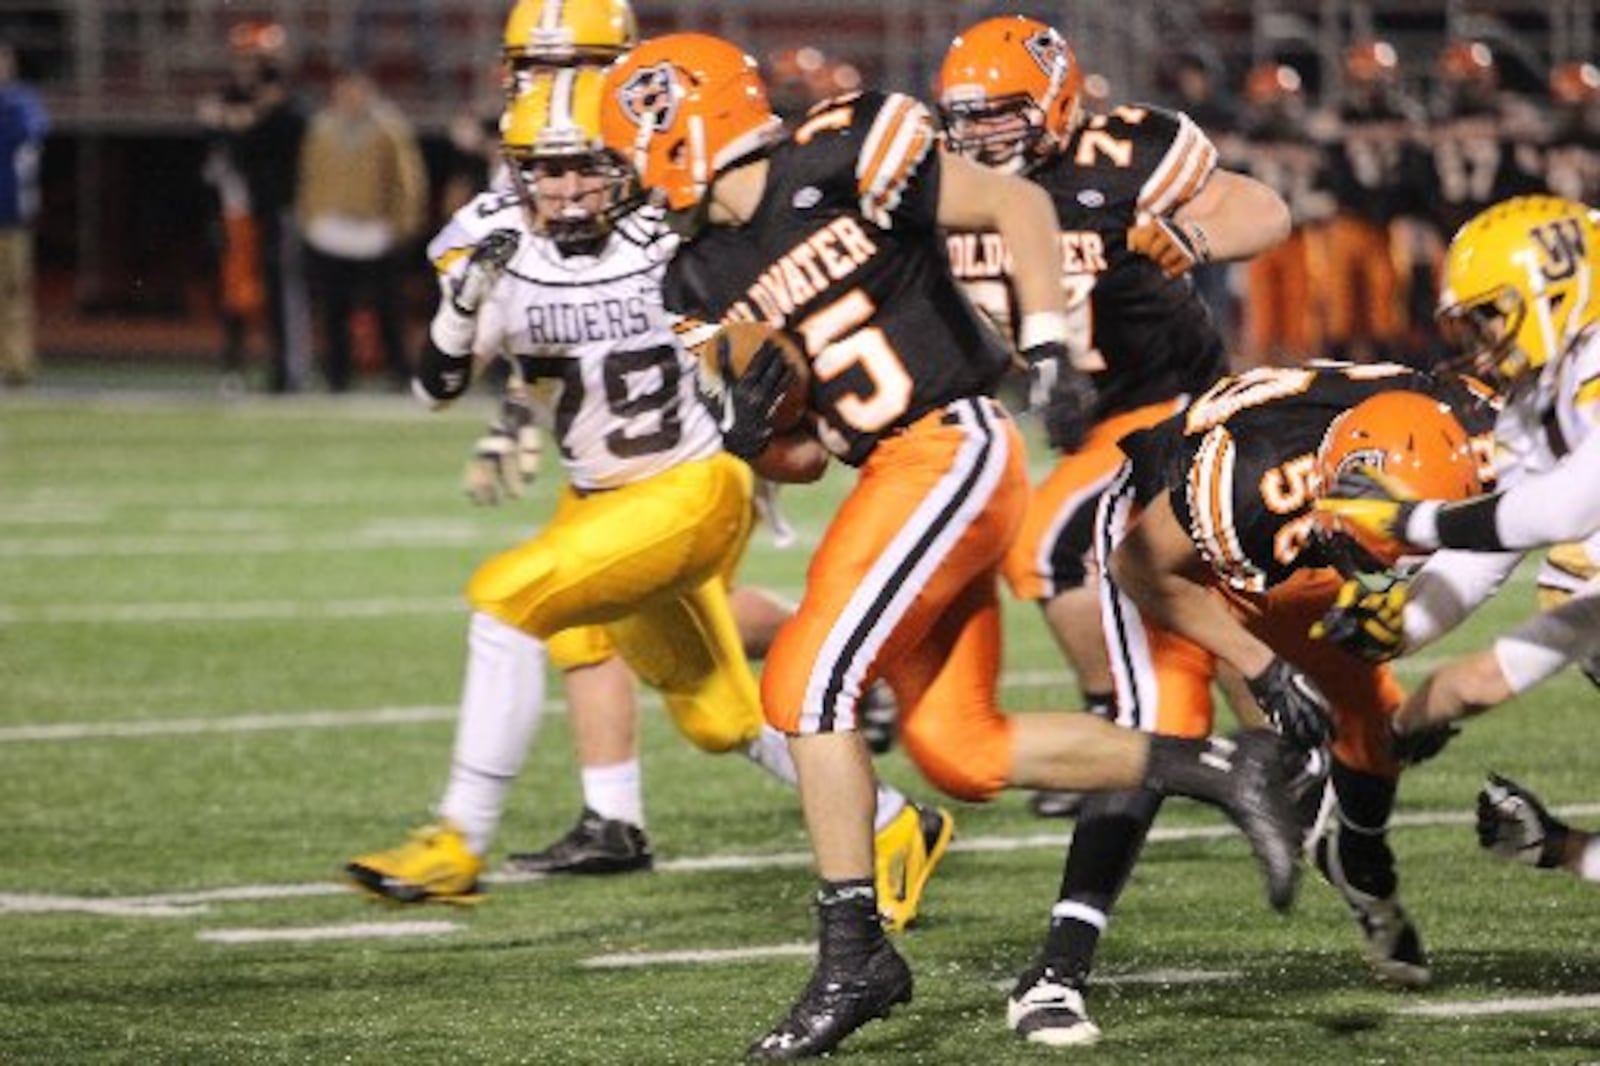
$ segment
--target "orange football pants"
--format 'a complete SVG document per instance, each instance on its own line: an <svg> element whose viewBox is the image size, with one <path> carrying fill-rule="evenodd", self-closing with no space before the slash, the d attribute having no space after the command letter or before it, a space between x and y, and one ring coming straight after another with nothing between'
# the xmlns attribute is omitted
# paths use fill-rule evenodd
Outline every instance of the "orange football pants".
<svg viewBox="0 0 1600 1066"><path fill-rule="evenodd" d="M1117 443L1130 432L1153 426L1182 409L1188 398L1182 397L1151 404L1113 415L1095 425L1078 451L1060 457L1049 473L1032 491L1020 533L1005 558L1003 575L1017 599L1046 601L1085 584L1092 547L1094 518L1100 497L1125 458Z"/></svg>
<svg viewBox="0 0 1600 1066"><path fill-rule="evenodd" d="M1348 344L1360 341L1393 342L1401 339L1405 329L1405 292L1392 249L1387 226L1342 213L1327 224L1324 233L1324 248L1327 276L1321 286L1326 318L1326 339L1333 344Z"/></svg>
<svg viewBox="0 0 1600 1066"><path fill-rule="evenodd" d="M779 633L768 655L762 675L762 701L769 724L790 735L855 729L860 694L880 676L890 684L899 702L901 736L905 749L927 778L950 795L973 801L989 799L1005 785L1011 764L1012 730L996 699L1002 640L997 578L1001 562L1022 521L1028 489L1022 440L998 404L988 399L966 399L936 411L876 445L811 561L799 610Z"/></svg>

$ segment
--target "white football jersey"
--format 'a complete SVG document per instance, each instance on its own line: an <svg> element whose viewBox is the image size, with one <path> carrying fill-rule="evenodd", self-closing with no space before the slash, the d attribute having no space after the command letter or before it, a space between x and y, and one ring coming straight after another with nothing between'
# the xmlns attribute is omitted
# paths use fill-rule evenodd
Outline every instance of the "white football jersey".
<svg viewBox="0 0 1600 1066"><path fill-rule="evenodd" d="M652 211L642 210L623 218L596 255L563 256L552 241L530 232L521 203L512 192L489 190L462 207L429 245L428 254L445 282L464 269L473 246L494 229L516 228L522 241L479 312L476 352L516 356L543 424L554 434L571 483L580 490L606 489L632 483L721 450L720 432L699 394L696 359L680 342L661 300L661 279L678 242Z"/></svg>
<svg viewBox="0 0 1600 1066"><path fill-rule="evenodd" d="M1587 465L1600 443L1590 439L1600 435L1600 329L1592 329L1578 338L1565 356L1546 365L1532 387L1515 390L1509 398L1496 424L1496 468L1502 490L1511 491L1528 479L1570 464ZM1560 518L1595 511L1594 496L1600 493L1600 470L1592 470L1583 481L1594 488L1585 493L1538 493L1537 513L1514 515L1520 525L1559 527L1572 524ZM1591 555L1600 559L1600 530L1588 530Z"/></svg>

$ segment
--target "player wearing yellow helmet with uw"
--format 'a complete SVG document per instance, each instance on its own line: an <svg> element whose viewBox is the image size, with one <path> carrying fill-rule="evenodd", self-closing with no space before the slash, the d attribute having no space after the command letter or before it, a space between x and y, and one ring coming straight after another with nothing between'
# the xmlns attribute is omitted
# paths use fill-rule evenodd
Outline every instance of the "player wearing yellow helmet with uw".
<svg viewBox="0 0 1600 1066"><path fill-rule="evenodd" d="M1581 541L1582 550L1568 549L1567 597L1496 640L1490 648L1450 662L1433 673L1396 714L1395 729L1402 737L1447 733L1454 720L1501 704L1575 662L1600 678L1600 582L1591 561L1600 557L1600 215L1584 204L1544 195L1507 200L1478 214L1457 232L1446 255L1438 317L1443 332L1468 370L1508 391L1506 405L1496 424L1498 492L1455 503L1406 498L1373 472L1359 472L1341 481L1320 505L1334 524L1356 536L1389 538L1419 552L1439 549L1410 582L1381 594L1351 595L1332 621L1354 649L1376 659L1417 649L1450 630L1494 591L1529 549Z"/></svg>
<svg viewBox="0 0 1600 1066"><path fill-rule="evenodd" d="M684 348L658 294L672 244L651 216L631 210L629 169L597 141L601 73L590 66L537 71L507 111L502 139L515 197L486 192L476 203L494 229L448 269L416 382L420 395L438 406L462 396L482 358L504 356L526 385L527 402L554 434L568 481L552 519L535 537L483 564L469 581L469 656L450 781L437 810L441 820L399 848L358 858L346 868L357 884L381 896L406 901L471 899L510 784L517 774L542 711L543 665L550 644L575 627L597 627L635 673L661 694L681 733L706 752L742 751L775 776L792 783L796 776L782 737L763 724L758 693L727 600L727 580L742 554L752 519L752 474L746 465L723 452L717 427L697 394L697 360ZM923 812L893 789L878 788L878 852L897 851L918 895L933 862L920 844ZM915 909L915 895L904 910L889 920L906 920ZM434 247L455 237L448 227Z"/></svg>

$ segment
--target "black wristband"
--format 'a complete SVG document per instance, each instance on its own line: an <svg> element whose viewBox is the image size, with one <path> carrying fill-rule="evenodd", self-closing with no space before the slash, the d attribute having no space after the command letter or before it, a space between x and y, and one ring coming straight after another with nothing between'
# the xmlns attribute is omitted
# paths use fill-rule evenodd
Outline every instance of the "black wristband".
<svg viewBox="0 0 1600 1066"><path fill-rule="evenodd" d="M471 380L472 358L471 354L455 355L442 351L430 339L426 344L419 360L416 375L416 383L430 397L439 401L449 401L458 398L466 392Z"/></svg>
<svg viewBox="0 0 1600 1066"><path fill-rule="evenodd" d="M1506 550L1498 534L1497 513L1501 495L1494 494L1443 506L1436 512L1435 521L1437 540L1442 547L1478 551L1499 551Z"/></svg>

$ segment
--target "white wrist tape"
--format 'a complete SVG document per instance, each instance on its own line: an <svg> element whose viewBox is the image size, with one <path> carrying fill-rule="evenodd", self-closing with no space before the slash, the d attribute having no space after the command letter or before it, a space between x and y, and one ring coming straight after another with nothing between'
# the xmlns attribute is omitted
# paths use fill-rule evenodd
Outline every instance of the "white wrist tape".
<svg viewBox="0 0 1600 1066"><path fill-rule="evenodd" d="M449 355L470 356L477 329L477 318L463 315L454 308L447 299L440 303L430 325L430 339L439 350Z"/></svg>
<svg viewBox="0 0 1600 1066"><path fill-rule="evenodd" d="M1438 517L1441 504L1435 501L1427 501L1419 504L1411 513L1406 523L1406 529L1399 531L1404 540L1419 548L1432 550L1439 546Z"/></svg>
<svg viewBox="0 0 1600 1066"><path fill-rule="evenodd" d="M1580 858L1578 872L1581 879L1585 881L1600 883L1600 835L1591 835Z"/></svg>
<svg viewBox="0 0 1600 1066"><path fill-rule="evenodd" d="M1025 314L1021 320L1018 333L1018 345L1020 350L1024 352L1041 344L1052 343L1067 344L1070 335L1069 320L1066 312L1054 311L1043 311Z"/></svg>

